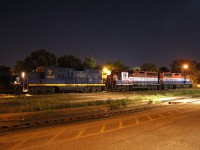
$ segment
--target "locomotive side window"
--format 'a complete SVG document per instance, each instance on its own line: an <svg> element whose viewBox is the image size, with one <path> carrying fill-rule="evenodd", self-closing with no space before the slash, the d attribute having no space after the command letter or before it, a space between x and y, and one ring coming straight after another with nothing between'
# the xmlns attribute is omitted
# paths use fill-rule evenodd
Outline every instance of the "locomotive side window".
<svg viewBox="0 0 200 150"><path fill-rule="evenodd" d="M128 77L128 72L123 72L121 73L122 77L122 80L126 80Z"/></svg>

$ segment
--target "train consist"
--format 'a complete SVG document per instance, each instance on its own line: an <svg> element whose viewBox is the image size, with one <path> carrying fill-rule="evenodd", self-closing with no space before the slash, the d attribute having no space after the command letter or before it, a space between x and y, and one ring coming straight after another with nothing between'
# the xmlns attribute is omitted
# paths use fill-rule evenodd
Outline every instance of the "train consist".
<svg viewBox="0 0 200 150"><path fill-rule="evenodd" d="M78 69L55 67L38 67L35 72L31 72L28 77L27 82L25 82L23 89L28 89L28 93L45 93L68 92L97 92L105 90L116 91L127 91L137 89L149 89L154 90L158 89L183 88L188 88L193 86L190 80L189 76L183 75L180 73L163 73L140 71L114 71L110 73L112 74L107 74L107 72L94 69Z"/></svg>

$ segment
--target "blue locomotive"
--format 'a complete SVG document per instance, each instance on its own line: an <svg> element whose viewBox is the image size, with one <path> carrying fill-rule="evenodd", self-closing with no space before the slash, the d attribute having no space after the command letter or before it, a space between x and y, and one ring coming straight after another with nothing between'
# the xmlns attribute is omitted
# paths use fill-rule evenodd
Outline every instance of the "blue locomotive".
<svg viewBox="0 0 200 150"><path fill-rule="evenodd" d="M104 90L105 86L106 85L102 83L102 75L100 70L94 69L75 69L71 68L55 67L37 67L35 72L31 72L29 75L27 82L29 93L47 93L68 92L96 92Z"/></svg>

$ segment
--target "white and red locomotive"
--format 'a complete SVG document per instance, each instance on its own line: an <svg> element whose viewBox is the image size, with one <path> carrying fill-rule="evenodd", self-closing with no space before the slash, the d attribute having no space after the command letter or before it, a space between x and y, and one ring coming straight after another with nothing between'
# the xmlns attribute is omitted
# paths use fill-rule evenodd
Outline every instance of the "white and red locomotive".
<svg viewBox="0 0 200 150"><path fill-rule="evenodd" d="M127 91L137 89L149 89L153 90L160 89L169 89L184 88L188 88L192 87L192 84L188 75L184 75L180 73L172 73L168 72L162 73L155 72L139 71L113 71L107 78L107 84L106 82L107 89L111 89L117 91Z"/></svg>

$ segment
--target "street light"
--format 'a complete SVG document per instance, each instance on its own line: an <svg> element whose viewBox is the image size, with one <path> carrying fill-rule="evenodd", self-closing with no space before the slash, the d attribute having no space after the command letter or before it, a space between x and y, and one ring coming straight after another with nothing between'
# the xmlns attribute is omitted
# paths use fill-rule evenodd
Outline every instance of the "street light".
<svg viewBox="0 0 200 150"><path fill-rule="evenodd" d="M23 80L22 81L22 87L23 93L27 93L28 91L28 78L29 74L26 78L26 76L25 72L22 72L21 75ZM26 84L26 88L25 86Z"/></svg>
<svg viewBox="0 0 200 150"><path fill-rule="evenodd" d="M186 84L186 73L185 75L184 70L187 70L189 66L187 64L183 64L185 65L182 65L182 74L184 77L184 84Z"/></svg>
<svg viewBox="0 0 200 150"><path fill-rule="evenodd" d="M183 74L185 69L186 70L187 70L189 66L187 64L183 64L185 65L182 65L182 72L181 73Z"/></svg>
<svg viewBox="0 0 200 150"><path fill-rule="evenodd" d="M186 64L184 64L183 67L183 69L188 69L188 65Z"/></svg>
<svg viewBox="0 0 200 150"><path fill-rule="evenodd" d="M22 92L24 92L25 79L25 72L23 72L21 73L22 79Z"/></svg>
<svg viewBox="0 0 200 150"><path fill-rule="evenodd" d="M25 77L25 72L22 72L21 75L24 80Z"/></svg>

